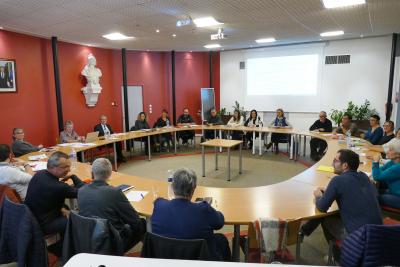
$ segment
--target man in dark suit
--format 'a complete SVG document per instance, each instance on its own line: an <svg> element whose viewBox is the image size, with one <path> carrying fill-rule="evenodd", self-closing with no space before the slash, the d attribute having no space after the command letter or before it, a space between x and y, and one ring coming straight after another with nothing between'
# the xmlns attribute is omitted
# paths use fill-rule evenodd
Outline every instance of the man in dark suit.
<svg viewBox="0 0 400 267"><path fill-rule="evenodd" d="M107 117L104 115L103 114L100 118L100 124L97 124L94 128L94 132L99 132L99 136L108 136L114 133L114 132L109 124L107 124ZM122 153L122 146L121 142L117 142L116 145L117 160L121 162L126 162L126 160Z"/></svg>
<svg viewBox="0 0 400 267"><path fill-rule="evenodd" d="M4 66L0 66L0 88L11 88L10 83L8 75L5 71L5 70Z"/></svg>
<svg viewBox="0 0 400 267"><path fill-rule="evenodd" d="M80 215L88 217L95 217L107 219L119 233L124 245L124 250L126 251L130 249L136 244L143 239L144 234L146 231L146 223L145 219L139 218L138 214L132 206L124 194L120 189L108 185L107 182L112 173L112 166L109 160L104 158L99 158L94 161L92 165L92 173L93 183L83 186L78 192L78 203Z"/></svg>

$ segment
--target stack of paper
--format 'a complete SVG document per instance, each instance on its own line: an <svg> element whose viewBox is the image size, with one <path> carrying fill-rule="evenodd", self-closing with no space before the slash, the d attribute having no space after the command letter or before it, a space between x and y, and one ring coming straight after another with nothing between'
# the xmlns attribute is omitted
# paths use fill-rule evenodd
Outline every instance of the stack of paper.
<svg viewBox="0 0 400 267"><path fill-rule="evenodd" d="M142 200L148 193L148 191L130 191L130 192L126 194L126 198L127 197L129 201L138 202Z"/></svg>
<svg viewBox="0 0 400 267"><path fill-rule="evenodd" d="M39 162L30 162L29 164L35 172L42 170L47 169L47 162L41 161L37 161Z"/></svg>
<svg viewBox="0 0 400 267"><path fill-rule="evenodd" d="M44 154L40 154L36 155L28 156L28 160L33 161L42 160L47 158L48 157Z"/></svg>

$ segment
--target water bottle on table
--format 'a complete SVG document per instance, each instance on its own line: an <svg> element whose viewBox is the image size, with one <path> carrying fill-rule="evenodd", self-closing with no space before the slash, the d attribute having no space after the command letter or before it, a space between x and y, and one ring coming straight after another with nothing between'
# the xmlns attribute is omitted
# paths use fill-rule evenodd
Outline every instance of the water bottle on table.
<svg viewBox="0 0 400 267"><path fill-rule="evenodd" d="M76 169L77 158L77 154L74 148L71 148L71 150L69 154L69 158L71 162L71 171L75 171Z"/></svg>
<svg viewBox="0 0 400 267"><path fill-rule="evenodd" d="M167 196L169 200L173 199L174 198L174 194L172 186L174 170L168 170L167 173L168 189L168 194Z"/></svg>
<svg viewBox="0 0 400 267"><path fill-rule="evenodd" d="M351 141L352 143L351 136L351 132L349 129L346 133L346 144L347 148L350 148L351 146Z"/></svg>

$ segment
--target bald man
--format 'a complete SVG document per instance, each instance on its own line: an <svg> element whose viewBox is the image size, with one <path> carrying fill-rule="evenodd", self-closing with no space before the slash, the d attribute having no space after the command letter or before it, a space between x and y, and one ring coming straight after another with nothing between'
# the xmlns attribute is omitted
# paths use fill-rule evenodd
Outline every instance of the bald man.
<svg viewBox="0 0 400 267"><path fill-rule="evenodd" d="M100 123L95 126L94 128L94 132L98 131L99 132L99 136L107 136L113 134L114 132L111 127L110 124L107 124L107 118L105 115L101 115L100 118ZM117 161L122 162L126 162L126 160L122 153L122 147L121 142L117 142L116 145Z"/></svg>

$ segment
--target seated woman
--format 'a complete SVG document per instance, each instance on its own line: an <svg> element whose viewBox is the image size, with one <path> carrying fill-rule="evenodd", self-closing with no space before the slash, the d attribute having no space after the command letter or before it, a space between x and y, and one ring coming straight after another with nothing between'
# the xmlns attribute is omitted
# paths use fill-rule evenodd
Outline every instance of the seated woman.
<svg viewBox="0 0 400 267"><path fill-rule="evenodd" d="M258 114L257 111L253 109L250 113L250 117L248 118L244 124L244 126L249 127L262 127L263 125L262 121L261 121L259 116L258 118ZM253 133L254 132L250 131L246 133L246 137L247 145L248 149L252 149L253 143ZM257 137L260 135L257 132L255 136Z"/></svg>
<svg viewBox="0 0 400 267"><path fill-rule="evenodd" d="M35 146L29 143L24 140L24 130L21 128L14 128L13 131L13 137L12 150L15 157L19 157L21 156L29 153L38 151L43 148L43 145Z"/></svg>
<svg viewBox="0 0 400 267"><path fill-rule="evenodd" d="M372 168L372 175L374 180L380 183L379 187L380 191L379 200L380 204L398 209L400 209L400 139L395 138L391 141L383 146L387 157L390 161L381 167L379 166L380 156L379 154L374 157Z"/></svg>
<svg viewBox="0 0 400 267"><path fill-rule="evenodd" d="M212 108L210 111L210 117L209 117L207 122L205 123L209 126L218 125L222 125L223 123L215 108ZM207 141L209 139L213 139L216 137L215 134L218 136L218 131L216 134L215 132L217 131L211 130L205 130L204 133L204 137Z"/></svg>
<svg viewBox="0 0 400 267"><path fill-rule="evenodd" d="M172 137L171 133L162 133L164 134L154 136L154 140L157 152L159 150L160 150L161 145L162 147L170 146L172 142ZM168 114L167 110L163 109L162 114L154 124L153 128L157 128L168 127L173 126L168 115Z"/></svg>
<svg viewBox="0 0 400 267"><path fill-rule="evenodd" d="M135 125L130 128L130 131L136 131L144 129L150 129L150 127L147 121L147 116L145 112L140 112L137 117L137 120L135 121ZM148 154L148 139L147 137L143 137L139 140L144 143L145 143L145 153Z"/></svg>
<svg viewBox="0 0 400 267"><path fill-rule="evenodd" d="M74 126L72 121L71 120L67 120L64 125L64 129L61 133L60 131L60 143L71 143L84 141L86 139L82 136L79 136L74 129L73 125Z"/></svg>
<svg viewBox="0 0 400 267"><path fill-rule="evenodd" d="M375 145L379 142L383 135L383 130L380 126L380 117L377 115L372 115L370 118L370 127L367 132L364 136L364 139L368 141L372 144Z"/></svg>
<svg viewBox="0 0 400 267"><path fill-rule="evenodd" d="M280 108L276 110L276 117L270 124L270 126L274 127L285 128L289 128L293 127L291 125L284 115L284 110ZM273 144L275 148L275 153L277 154L279 153L278 144L283 141L291 142L290 141L290 137L288 134L278 133L272 133L271 136L271 142L265 146L268 150Z"/></svg>
<svg viewBox="0 0 400 267"><path fill-rule="evenodd" d="M152 227L152 232L165 237L181 239L206 239L210 255L210 260L231 261L231 254L227 238L222 233L214 233L214 230L218 230L222 228L224 224L224 215L220 212L214 209L207 201L191 202L195 190L197 185L197 176L193 170L183 168L175 171L173 175L172 189L175 196L174 199L170 200L159 198L155 200L151 219Z"/></svg>
<svg viewBox="0 0 400 267"><path fill-rule="evenodd" d="M243 126L244 122L243 115L242 117L239 110L234 110L234 113L230 120L228 121L227 126L234 127ZM233 140L242 140L243 132L241 131L232 131L231 136Z"/></svg>

